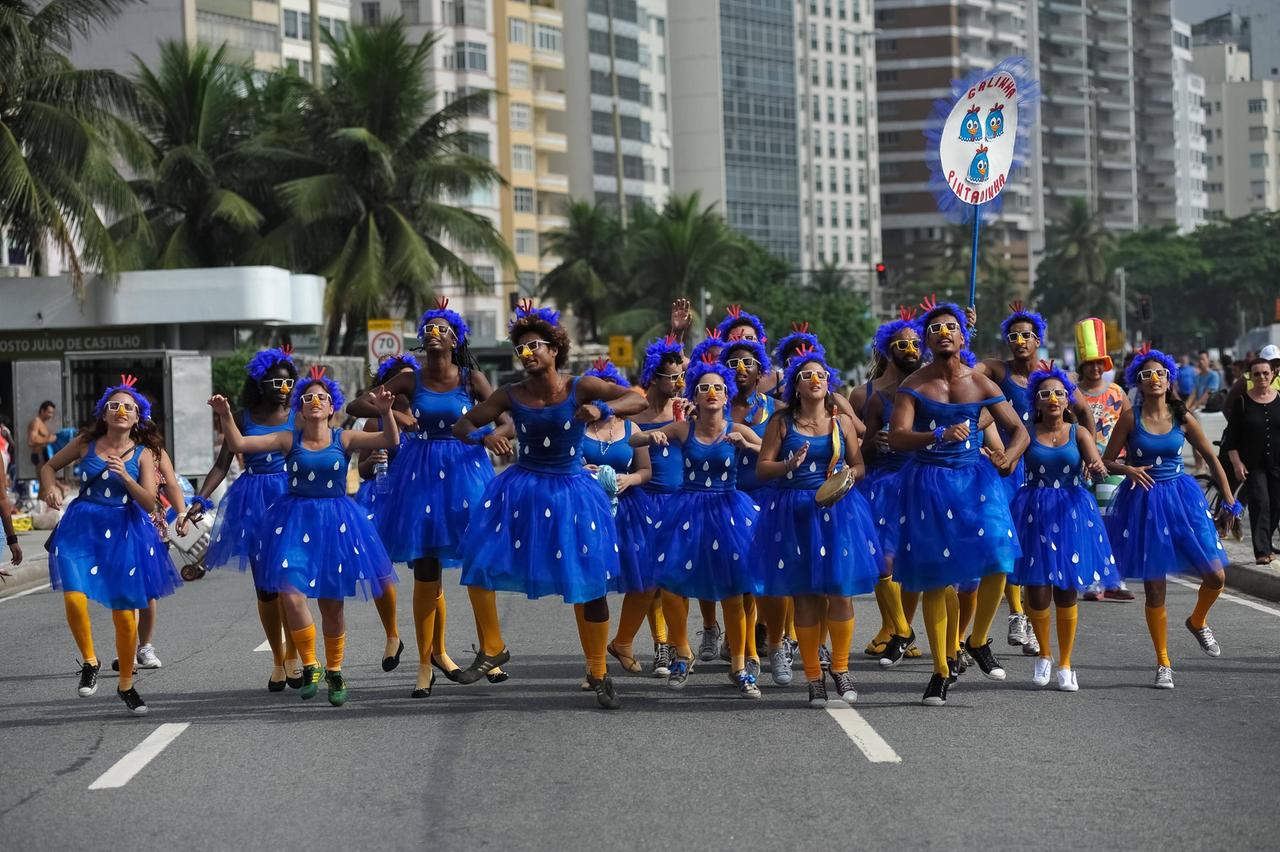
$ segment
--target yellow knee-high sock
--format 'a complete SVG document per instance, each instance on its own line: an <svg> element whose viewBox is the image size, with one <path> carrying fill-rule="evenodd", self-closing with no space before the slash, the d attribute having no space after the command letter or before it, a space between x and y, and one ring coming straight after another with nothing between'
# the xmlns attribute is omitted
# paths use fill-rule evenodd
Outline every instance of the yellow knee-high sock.
<svg viewBox="0 0 1280 852"><path fill-rule="evenodd" d="M831 652L831 672L848 672L850 651L854 630L855 622L853 616L847 620L839 621L828 619L827 623L831 638L832 645Z"/></svg>
<svg viewBox="0 0 1280 852"><path fill-rule="evenodd" d="M958 600L958 621L957 628L959 637L963 638L968 632L977 604L977 590L970 592L957 592Z"/></svg>
<svg viewBox="0 0 1280 852"><path fill-rule="evenodd" d="M765 625L767 633L767 641L771 650L781 645L784 635L786 615L787 598L772 596L759 596L756 601L759 618Z"/></svg>
<svg viewBox="0 0 1280 852"><path fill-rule="evenodd" d="M315 640L316 632L314 623L303 628L291 630L292 635L303 666L317 666L316 645Z"/></svg>
<svg viewBox="0 0 1280 852"><path fill-rule="evenodd" d="M574 609L580 640L589 674L594 678L601 679L607 674L606 651L609 638L609 620L596 622L587 620L585 616L585 604L575 604Z"/></svg>
<svg viewBox="0 0 1280 852"><path fill-rule="evenodd" d="M649 627L654 643L659 645L668 644L669 639L661 595L654 591L647 616Z"/></svg>
<svg viewBox="0 0 1280 852"><path fill-rule="evenodd" d="M438 607L443 598L440 594L440 581L427 582L415 580L413 586L412 606L416 640L420 667L429 668L438 617Z"/></svg>
<svg viewBox="0 0 1280 852"><path fill-rule="evenodd" d="M1151 636L1157 660L1158 666L1171 666L1167 646L1167 612L1164 606L1158 607L1145 607L1145 616L1149 632Z"/></svg>
<svg viewBox="0 0 1280 852"><path fill-rule="evenodd" d="M1221 588L1211 588L1203 581L1199 588L1196 604L1189 619L1190 625L1198 630L1205 628L1207 616L1211 607L1221 593Z"/></svg>
<svg viewBox="0 0 1280 852"><path fill-rule="evenodd" d="M730 652L731 671L738 672L745 668L745 664L747 637L745 606L742 595L727 598L721 602L725 619L725 636Z"/></svg>
<svg viewBox="0 0 1280 852"><path fill-rule="evenodd" d="M904 617L908 626L913 622L918 609L921 596L921 592L910 592L903 590L901 593Z"/></svg>
<svg viewBox="0 0 1280 852"><path fill-rule="evenodd" d="M481 650L486 656L494 656L500 653L505 647L496 606L496 595L494 591L469 585L468 592L476 624Z"/></svg>
<svg viewBox="0 0 1280 852"><path fill-rule="evenodd" d="M745 622L745 646L744 651L745 657L759 662L759 655L756 640L756 628L758 613L755 596L744 593L743 598Z"/></svg>
<svg viewBox="0 0 1280 852"><path fill-rule="evenodd" d="M374 599L374 604L383 627L386 638L390 641L398 638L397 613L397 596L395 584L389 583L383 586L383 595Z"/></svg>
<svg viewBox="0 0 1280 852"><path fill-rule="evenodd" d="M341 671L345 649L345 632L336 636L323 635L323 640L325 651L325 670L330 671Z"/></svg>
<svg viewBox="0 0 1280 852"><path fill-rule="evenodd" d="M285 662L299 660L299 650L296 644L291 630L288 625L284 610L284 601L283 597L278 596L275 602L279 610L280 623L284 639L284 646L283 653Z"/></svg>
<svg viewBox="0 0 1280 852"><path fill-rule="evenodd" d="M75 642L84 662L94 665L98 662L96 657L86 595L79 592L64 592L64 606L67 622Z"/></svg>
<svg viewBox="0 0 1280 852"><path fill-rule="evenodd" d="M881 646L886 644L891 634L895 633L895 621L889 609L886 596L893 581L890 577L883 577L877 583L874 589L875 599L880 616L880 625L878 630L870 641L869 646Z"/></svg>
<svg viewBox="0 0 1280 852"><path fill-rule="evenodd" d="M810 681L816 681L821 680L823 676L819 657L820 629L817 624L806 626L797 624L795 628L803 662L806 679Z"/></svg>
<svg viewBox="0 0 1280 852"><path fill-rule="evenodd" d="M112 617L115 629L115 642L117 655L120 665L119 681L117 689L122 692L128 691L132 685L134 664L137 647L137 614L135 610L112 610Z"/></svg>
<svg viewBox="0 0 1280 852"><path fill-rule="evenodd" d="M789 597L785 599L786 603L786 608L784 622L784 636L791 639L794 642L798 642L795 620L795 609L794 598Z"/></svg>
<svg viewBox="0 0 1280 852"><path fill-rule="evenodd" d="M685 660L692 660L692 654L689 643L688 624L689 605L688 599L662 589L660 596L670 644L674 646L677 656Z"/></svg>
<svg viewBox="0 0 1280 852"><path fill-rule="evenodd" d="M879 580L875 588L875 597L883 615L887 615L886 627L894 634L907 638L910 634L910 626L903 609L901 586L890 577L886 577ZM876 639L880 638L878 633Z"/></svg>
<svg viewBox="0 0 1280 852"><path fill-rule="evenodd" d="M260 622L273 657L273 665L277 667L283 667L285 656L284 636L286 632L283 627L281 610L276 600L264 602L259 600L257 605Z"/></svg>
<svg viewBox="0 0 1280 852"><path fill-rule="evenodd" d="M935 673L945 677L950 676L946 656L947 617L946 588L926 590L923 595L923 616Z"/></svg>
<svg viewBox="0 0 1280 852"><path fill-rule="evenodd" d="M1022 600L1021 587L1012 583L1006 582L1004 591L1006 600L1009 607L1010 614L1019 614L1024 612Z"/></svg>
<svg viewBox="0 0 1280 852"><path fill-rule="evenodd" d="M617 631L613 644L615 649L623 656L631 656L634 640L641 625L650 611L652 599L654 592L630 592L624 595Z"/></svg>
<svg viewBox="0 0 1280 852"><path fill-rule="evenodd" d="M958 660L961 624L960 613L960 598L954 586L949 586L944 589L947 619L946 640L946 655L948 659ZM918 601L920 593L912 593Z"/></svg>
<svg viewBox="0 0 1280 852"><path fill-rule="evenodd" d="M709 601L699 600L698 602L704 629L717 623L716 618L715 601Z"/></svg>
<svg viewBox="0 0 1280 852"><path fill-rule="evenodd" d="M973 630L969 637L972 647L980 647L988 642L990 628L998 611L1006 583L1006 574L998 573L982 578L977 594L977 605L974 611L974 619Z"/></svg>
<svg viewBox="0 0 1280 852"><path fill-rule="evenodd" d="M1056 628L1059 644L1059 664L1062 668L1071 669L1071 658L1078 621L1078 608L1074 604L1069 607L1057 607L1056 612Z"/></svg>
<svg viewBox="0 0 1280 852"><path fill-rule="evenodd" d="M1039 657L1051 660L1052 654L1050 643L1050 622L1051 614L1049 609L1038 610L1028 606L1025 613L1031 625L1040 648ZM1062 626L1062 610L1058 609L1058 626L1060 634Z"/></svg>

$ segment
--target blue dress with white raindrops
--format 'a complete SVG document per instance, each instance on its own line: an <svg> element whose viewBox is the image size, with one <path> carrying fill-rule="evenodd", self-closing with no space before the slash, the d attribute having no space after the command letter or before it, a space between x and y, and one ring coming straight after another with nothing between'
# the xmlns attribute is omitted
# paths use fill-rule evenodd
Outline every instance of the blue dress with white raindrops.
<svg viewBox="0 0 1280 852"><path fill-rule="evenodd" d="M630 487L618 497L614 521L618 539L620 562L620 572L611 580L610 591L620 593L644 591L654 587L651 561L648 554L649 539L655 519L656 503L653 497L641 487ZM583 440L583 459L585 464L610 467L619 475L631 472L636 451L628 444L634 428L631 421L624 420L624 435L615 441L603 441L586 435Z"/></svg>
<svg viewBox="0 0 1280 852"><path fill-rule="evenodd" d="M105 461L96 455L96 442L91 442L80 465L80 493L67 507L64 514L46 544L51 587L66 592L78 592L113 610L146 608L149 600L172 594L182 581L148 514L133 500L120 477L109 470ZM136 481L140 478L139 458L144 449L139 445L125 462L125 468Z"/></svg>
<svg viewBox="0 0 1280 852"><path fill-rule="evenodd" d="M1012 361L1004 361L1005 375L999 383L999 387L1028 431L1033 430L1034 407L1029 386L1018 384L1013 378ZM1026 480L1025 457L1019 459L1017 465L1010 475L1000 480L1011 501ZM1011 436L1002 428L997 427L1001 438L1007 444Z"/></svg>
<svg viewBox="0 0 1280 852"><path fill-rule="evenodd" d="M900 471L910 457L910 453L891 450L887 452L876 452L867 466L866 476L855 485L855 489L867 500L880 542L880 548L884 556L893 556L897 549L899 524L896 524L899 486L898 481ZM881 423L887 428L892 418L893 406L893 396L880 391L873 391L881 397L882 411ZM868 381L868 400L873 389ZM874 441L875 436L868 435L866 441ZM865 422L865 406L862 413Z"/></svg>
<svg viewBox="0 0 1280 852"><path fill-rule="evenodd" d="M463 566L461 583L493 590L519 592L532 599L555 594L568 603L585 603L605 596L620 571L619 547L609 501L599 483L583 468L581 453L585 425L575 419L577 378L572 378L564 402L539 408L523 404L508 390L519 446L517 461L488 483L473 514L462 548Z"/></svg>

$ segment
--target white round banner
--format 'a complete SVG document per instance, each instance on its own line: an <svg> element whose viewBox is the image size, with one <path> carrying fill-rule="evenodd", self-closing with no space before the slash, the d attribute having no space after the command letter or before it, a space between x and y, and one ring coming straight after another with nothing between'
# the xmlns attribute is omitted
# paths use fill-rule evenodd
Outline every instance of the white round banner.
<svg viewBox="0 0 1280 852"><path fill-rule="evenodd" d="M941 164L948 186L961 202L973 205L983 204L996 198L1004 188L1013 164L1018 126L1018 92L1016 79L1007 72L999 71L985 78L961 96L951 110L944 127L939 146Z"/></svg>

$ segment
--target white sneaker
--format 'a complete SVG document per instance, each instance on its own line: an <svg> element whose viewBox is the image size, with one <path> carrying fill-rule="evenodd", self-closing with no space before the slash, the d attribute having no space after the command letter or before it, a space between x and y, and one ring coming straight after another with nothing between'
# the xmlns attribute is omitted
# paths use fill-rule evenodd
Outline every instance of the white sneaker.
<svg viewBox="0 0 1280 852"><path fill-rule="evenodd" d="M1037 686L1043 687L1049 685L1052 667L1052 663L1050 659L1041 657L1037 657L1034 664L1033 683Z"/></svg>
<svg viewBox="0 0 1280 852"><path fill-rule="evenodd" d="M1174 687L1172 667L1167 666L1158 666L1154 687L1158 689L1173 689Z"/></svg>
<svg viewBox="0 0 1280 852"><path fill-rule="evenodd" d="M136 654L136 660L138 668L151 669L157 669L162 667L162 663L157 656L152 644L146 644L139 647Z"/></svg>
<svg viewBox="0 0 1280 852"><path fill-rule="evenodd" d="M1065 668L1060 667L1057 671L1057 688L1059 691L1072 692L1076 692L1079 688L1076 675L1073 669Z"/></svg>

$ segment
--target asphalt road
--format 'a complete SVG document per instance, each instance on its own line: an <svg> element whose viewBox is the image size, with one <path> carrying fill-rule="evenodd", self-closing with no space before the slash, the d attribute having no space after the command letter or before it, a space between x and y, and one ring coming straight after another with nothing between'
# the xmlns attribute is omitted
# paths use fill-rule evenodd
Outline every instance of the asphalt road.
<svg viewBox="0 0 1280 852"><path fill-rule="evenodd" d="M919 706L929 667L922 658L883 674L861 655L853 663L862 694L855 715L809 710L800 676L788 690L765 684L763 702L739 701L721 663L700 664L684 694L669 693L658 680L618 678L624 709L607 714L576 688L582 669L572 614L564 605L499 596L512 655L509 683L461 687L440 679L432 699L412 702L413 654L391 675L380 671L382 633L371 604L351 604L346 668L352 695L346 706L265 691L269 655L253 651L262 642L248 577L221 572L189 585L162 604L156 644L165 668L140 673L137 684L153 711L143 720L126 716L109 672L93 698L76 698L75 652L58 597L48 590L0 601L0 837L3 848L29 850L276 849L769 849L822 847L868 849L1275 849L1280 771L1280 607L1222 598L1210 618L1225 651L1217 661L1203 656L1181 624L1195 596L1183 585L1170 588L1171 645L1178 687L1170 693L1153 690L1154 665L1139 603L1083 604L1075 662L1082 691L1071 695L1031 687L1031 659L1004 654L1011 679L1000 685L968 673L942 709ZM472 639L470 612L454 573L449 579L451 652L465 664ZM121 787L90 789L122 776L118 761L162 737L168 744ZM871 599L859 599L855 649L862 649L878 617ZM93 618L100 657L112 656L111 620L98 608ZM406 582L402 632L412 649Z"/></svg>

